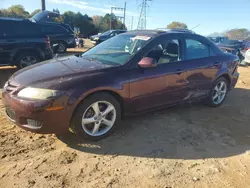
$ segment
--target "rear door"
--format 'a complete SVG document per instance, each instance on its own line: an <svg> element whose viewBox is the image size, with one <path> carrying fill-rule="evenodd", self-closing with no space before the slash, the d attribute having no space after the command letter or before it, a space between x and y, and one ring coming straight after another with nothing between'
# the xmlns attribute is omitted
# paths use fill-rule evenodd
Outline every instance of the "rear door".
<svg viewBox="0 0 250 188"><path fill-rule="evenodd" d="M41 28L43 33L48 36L50 37L51 43L55 43L57 41L64 41L66 35L70 36L67 30L63 27L59 25L55 24L46 24L40 23L42 24L39 24Z"/></svg>
<svg viewBox="0 0 250 188"><path fill-rule="evenodd" d="M12 55L16 48L17 49L24 41L24 40L18 37L17 34L19 31L20 30L15 28L19 28L16 24L20 23L19 22L7 20L4 21L4 27L1 27L0 46L0 64L3 65L7 65L11 63L11 59L13 58L13 55Z"/></svg>
<svg viewBox="0 0 250 188"><path fill-rule="evenodd" d="M201 97L206 95L209 91L212 86L214 80L221 66L221 62L218 61L218 58L212 47L205 41L201 40L197 40L196 38L192 37L186 37L185 40L185 61L187 72L187 80L189 87L189 94L187 98L187 99Z"/></svg>

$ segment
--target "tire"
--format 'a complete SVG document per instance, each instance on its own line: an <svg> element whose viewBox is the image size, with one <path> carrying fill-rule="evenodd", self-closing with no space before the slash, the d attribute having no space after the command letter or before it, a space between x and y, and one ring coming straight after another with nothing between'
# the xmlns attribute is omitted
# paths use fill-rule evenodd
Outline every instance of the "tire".
<svg viewBox="0 0 250 188"><path fill-rule="evenodd" d="M77 107L70 123L70 126L75 134L86 140L93 141L97 141L106 137L112 133L115 128L120 123L121 117L121 110L119 102L111 95L107 93L103 92L101 93L94 94L87 98ZM97 105L99 110L99 115L96 113ZM105 115L104 113L112 109L113 107L114 109ZM105 122L110 125L108 127Z"/></svg>
<svg viewBox="0 0 250 188"><path fill-rule="evenodd" d="M15 61L15 65L20 69L24 68L31 65L38 63L40 60L40 59L37 54L33 53L23 53L21 54L17 57Z"/></svg>
<svg viewBox="0 0 250 188"><path fill-rule="evenodd" d="M222 105L225 100L226 99L229 88L228 80L226 78L222 77L219 77L215 82L212 88L209 93L209 95L206 101L206 103L210 106L214 107L218 107L218 106ZM221 86L222 88L223 89L219 92L218 90ZM226 86L222 86L219 84L224 83L225 85ZM218 97L216 99L216 92Z"/></svg>
<svg viewBox="0 0 250 188"><path fill-rule="evenodd" d="M57 52L60 53L65 53L67 49L66 43L59 41L61 42L56 43L58 44L58 47Z"/></svg>

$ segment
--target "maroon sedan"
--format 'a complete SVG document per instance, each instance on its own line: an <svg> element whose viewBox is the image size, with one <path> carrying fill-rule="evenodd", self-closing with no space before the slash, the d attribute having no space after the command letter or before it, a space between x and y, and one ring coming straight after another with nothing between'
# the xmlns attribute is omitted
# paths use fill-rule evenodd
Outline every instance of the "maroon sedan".
<svg viewBox="0 0 250 188"><path fill-rule="evenodd" d="M170 30L168 31L133 31L119 35L100 44L81 55L55 59L20 70L13 75L4 86L3 93L3 99L7 114L12 121L22 128L37 133L64 133L71 127L76 134L86 139L97 140L107 136L119 124L119 120L124 116L147 110L160 108L164 106L170 106L203 98L207 104L216 107L223 103L229 90L235 86L239 75L237 68L239 62L237 56L225 53L206 38L186 30Z"/></svg>

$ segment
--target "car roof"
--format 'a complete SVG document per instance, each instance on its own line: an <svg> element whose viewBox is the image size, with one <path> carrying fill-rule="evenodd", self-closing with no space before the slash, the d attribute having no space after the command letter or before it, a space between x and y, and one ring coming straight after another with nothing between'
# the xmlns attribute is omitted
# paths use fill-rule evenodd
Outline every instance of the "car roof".
<svg viewBox="0 0 250 188"><path fill-rule="evenodd" d="M161 34L174 33L181 33L194 34L196 35L193 31L185 29L164 29L166 30L162 29L156 29L154 30L138 30L128 31L127 34L138 35L145 35L150 36L152 37L157 36Z"/></svg>
<svg viewBox="0 0 250 188"><path fill-rule="evenodd" d="M22 18L18 18L6 17L0 17L0 20L9 21L23 21L26 20Z"/></svg>

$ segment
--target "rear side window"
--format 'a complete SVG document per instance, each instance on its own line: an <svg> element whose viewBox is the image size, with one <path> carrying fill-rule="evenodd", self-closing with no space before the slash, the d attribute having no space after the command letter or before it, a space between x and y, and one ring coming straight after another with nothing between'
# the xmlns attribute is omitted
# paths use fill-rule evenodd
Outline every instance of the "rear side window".
<svg viewBox="0 0 250 188"><path fill-rule="evenodd" d="M37 26L37 25L31 22L21 22L9 21L4 24L4 27L1 27L0 31L0 35L2 35L2 34L7 37L30 37L37 36L41 35L41 31Z"/></svg>
<svg viewBox="0 0 250 188"><path fill-rule="evenodd" d="M186 58L187 60L194 59L198 59L208 57L210 56L210 47L208 45L204 44L199 41L191 39L186 39Z"/></svg>
<svg viewBox="0 0 250 188"><path fill-rule="evenodd" d="M62 34L67 33L67 30L64 28L60 26L56 25L41 25L43 32L47 34Z"/></svg>

